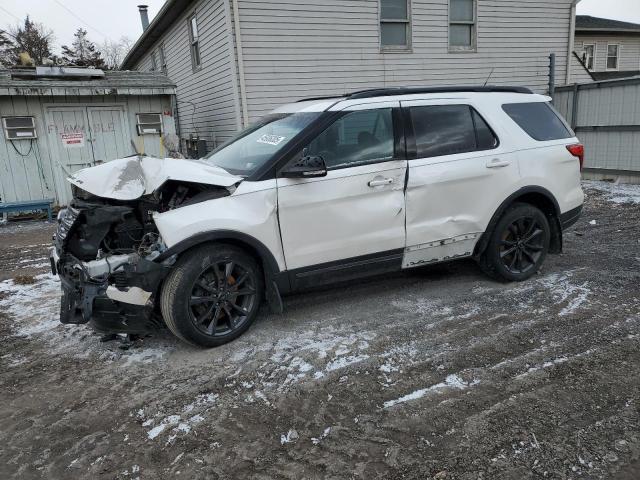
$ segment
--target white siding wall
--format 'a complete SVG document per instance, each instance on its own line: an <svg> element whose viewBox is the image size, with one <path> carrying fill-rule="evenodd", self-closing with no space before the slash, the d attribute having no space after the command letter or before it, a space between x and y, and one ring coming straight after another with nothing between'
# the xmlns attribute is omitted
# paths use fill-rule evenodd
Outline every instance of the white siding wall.
<svg viewBox="0 0 640 480"><path fill-rule="evenodd" d="M581 84L586 83L590 83L594 81L589 74L587 70L574 54L573 56L572 54L570 68L571 66L571 84L576 83ZM576 51L581 57L581 49L580 51Z"/></svg>
<svg viewBox="0 0 640 480"><path fill-rule="evenodd" d="M606 72L607 48L608 44L618 44L621 46L619 64L619 71L640 71L640 35L635 37L631 36L593 36L577 35L574 49L581 56L585 44L592 44L596 45L594 71L599 72Z"/></svg>
<svg viewBox="0 0 640 480"><path fill-rule="evenodd" d="M177 84L177 95L181 136L185 138L192 134L206 139L210 148L230 138L237 129L236 112L236 98L234 94L233 75L229 50L229 33L227 29L223 0L200 0L187 10L182 15L153 47L144 56L136 66L136 70L151 71L151 56L154 51L160 68L158 51L159 44L164 43L164 47L169 78ZM197 72L192 71L187 20L195 10L199 32L202 67Z"/></svg>
<svg viewBox="0 0 640 480"><path fill-rule="evenodd" d="M379 47L378 0L328 0L321 2L308 2L300 0L283 0L276 2L261 0L235 0L239 3L246 86L250 119L254 120L280 104L303 97L340 93L371 87L408 85L483 84L494 67L490 83L529 86L539 92L547 92L549 54L555 52L557 56L557 84L565 84L567 54L570 31L571 0L479 0L478 5L478 47L475 53L448 53L448 0L412 0L413 53L381 53Z"/></svg>

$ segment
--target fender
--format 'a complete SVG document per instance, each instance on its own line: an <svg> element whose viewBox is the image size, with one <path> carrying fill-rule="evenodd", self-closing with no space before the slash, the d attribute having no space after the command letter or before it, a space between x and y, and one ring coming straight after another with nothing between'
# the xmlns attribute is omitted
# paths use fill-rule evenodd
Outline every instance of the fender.
<svg viewBox="0 0 640 480"><path fill-rule="evenodd" d="M229 230L216 230L200 233L178 243L161 254L155 261L159 263L174 255L178 255L193 247L204 243L217 241L231 243L249 250L256 255L263 265L265 280L265 296L272 313L282 313L283 307L281 292L286 293L290 291L288 275L282 273L275 258L271 252L263 243L251 236L240 232Z"/></svg>
<svg viewBox="0 0 640 480"><path fill-rule="evenodd" d="M550 253L561 253L562 249L562 230L559 220L561 213L559 205L554 195L548 190L540 186L527 186L518 190L505 199L493 215L484 233L476 246L474 257L477 258L483 253L487 246L489 241L489 235L506 209L520 198L527 195L534 194L542 195L552 206L552 212L542 210L549 217L552 233Z"/></svg>
<svg viewBox="0 0 640 480"><path fill-rule="evenodd" d="M229 242L248 246L258 254L259 258L263 263L265 267L265 275L268 271L269 275L280 274L280 269L274 256L263 243L251 236L240 232L229 230L215 230L197 234L178 243L161 254L155 261L159 263L174 255L178 255L195 246L206 242L232 240Z"/></svg>

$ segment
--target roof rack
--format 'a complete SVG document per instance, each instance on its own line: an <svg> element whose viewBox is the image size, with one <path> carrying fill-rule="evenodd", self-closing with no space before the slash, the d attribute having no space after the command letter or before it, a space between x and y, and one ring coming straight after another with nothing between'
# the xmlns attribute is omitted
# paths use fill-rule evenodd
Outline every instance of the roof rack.
<svg viewBox="0 0 640 480"><path fill-rule="evenodd" d="M507 93L534 94L529 88L512 86L465 86L457 87L449 86L447 87L399 87L372 89L354 92L346 96L349 99L360 99L384 96L390 96L416 94L447 93L456 93L479 92L488 93L492 92Z"/></svg>
<svg viewBox="0 0 640 480"><path fill-rule="evenodd" d="M377 97L416 94L449 93L465 93L469 92L496 93L508 93L531 94L535 93L526 87L508 86L462 86L460 87L449 86L445 87L394 87L370 89L344 94L299 99L297 102L325 100L337 98L350 99L361 99Z"/></svg>

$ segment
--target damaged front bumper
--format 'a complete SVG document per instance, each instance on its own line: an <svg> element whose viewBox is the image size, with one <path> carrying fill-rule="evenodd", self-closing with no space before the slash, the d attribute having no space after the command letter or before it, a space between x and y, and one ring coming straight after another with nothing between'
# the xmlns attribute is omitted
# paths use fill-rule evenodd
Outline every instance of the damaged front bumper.
<svg viewBox="0 0 640 480"><path fill-rule="evenodd" d="M81 261L68 254L60 254L57 248L53 246L50 256L53 275L58 275L61 281L62 289L60 320L62 324L83 324L88 323L98 331L109 333L119 333L140 334L163 328L164 324L157 310L155 301L161 284L169 271L169 267L141 257L135 253L124 255L111 255L94 261L86 262Z"/></svg>

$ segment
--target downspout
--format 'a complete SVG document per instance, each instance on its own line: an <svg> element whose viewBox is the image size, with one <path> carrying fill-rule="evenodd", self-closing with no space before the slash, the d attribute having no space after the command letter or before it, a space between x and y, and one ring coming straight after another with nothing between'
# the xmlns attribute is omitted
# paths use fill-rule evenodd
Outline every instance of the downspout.
<svg viewBox="0 0 640 480"><path fill-rule="evenodd" d="M565 84L570 86L572 78L571 73L572 55L574 50L575 44L576 20L576 16L577 4L582 0L573 0L571 7L570 22L570 30L569 34L567 55L566 72L566 80Z"/></svg>
<svg viewBox="0 0 640 480"><path fill-rule="evenodd" d="M236 117L236 129L241 130L243 125L241 109L241 101L238 86L239 83L236 58L233 26L231 20L231 11L230 0L224 0L224 4L225 20L228 39L229 60L230 60L232 76L232 87L234 98L234 102Z"/></svg>
<svg viewBox="0 0 640 480"><path fill-rule="evenodd" d="M236 48L238 65L238 69L240 90L240 94L242 109L243 123L245 128L249 124L246 88L244 69L243 52L242 46L241 31L240 17L238 4L239 0L231 0L233 7L233 13L234 19Z"/></svg>

